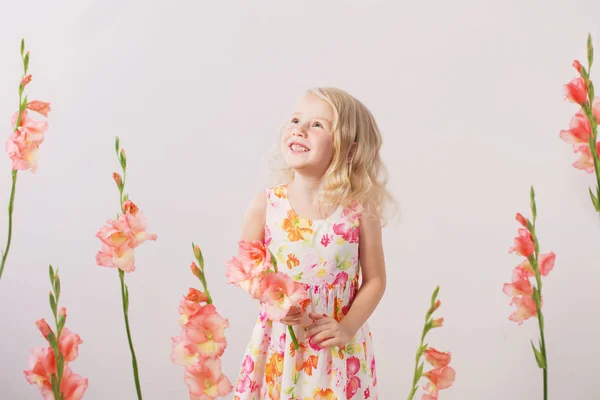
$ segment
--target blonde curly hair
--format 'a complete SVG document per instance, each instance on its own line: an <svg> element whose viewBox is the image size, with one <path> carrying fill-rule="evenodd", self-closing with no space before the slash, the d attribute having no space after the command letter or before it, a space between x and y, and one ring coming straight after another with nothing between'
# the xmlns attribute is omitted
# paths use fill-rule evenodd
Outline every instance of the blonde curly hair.
<svg viewBox="0 0 600 400"><path fill-rule="evenodd" d="M306 90L305 95L314 96L328 103L333 108L334 118L332 129L333 141L333 155L328 168L321 180L319 199L321 203L333 206L347 206L354 202L361 206L360 210L380 219L383 226L387 223L386 206L389 203L396 205L396 201L386 187L388 179L387 170L380 156L380 149L382 145L382 138L374 117L365 105L345 91L335 88L322 87ZM280 146L277 146L275 159L276 163L276 184L287 184L294 179L294 170L283 162Z"/></svg>

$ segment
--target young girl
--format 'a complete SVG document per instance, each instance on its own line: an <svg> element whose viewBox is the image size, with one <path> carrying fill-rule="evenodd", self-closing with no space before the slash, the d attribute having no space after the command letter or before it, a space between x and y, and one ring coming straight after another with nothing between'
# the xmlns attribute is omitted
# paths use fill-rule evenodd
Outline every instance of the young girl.
<svg viewBox="0 0 600 400"><path fill-rule="evenodd" d="M298 102L281 137L281 146L288 176L284 182L259 194L249 205L243 224L242 241L263 240L277 259L279 270L305 285L311 299L300 307L292 309L281 322L267 321L261 311L243 360L234 395L235 400L377 399L376 365L371 336L367 321L382 297L387 284L381 238L382 214L385 201L393 199L385 188L384 167L380 157L381 137L374 118L365 106L347 93L338 89L321 88L308 91ZM288 333L288 326L293 326L300 346L297 351Z"/></svg>

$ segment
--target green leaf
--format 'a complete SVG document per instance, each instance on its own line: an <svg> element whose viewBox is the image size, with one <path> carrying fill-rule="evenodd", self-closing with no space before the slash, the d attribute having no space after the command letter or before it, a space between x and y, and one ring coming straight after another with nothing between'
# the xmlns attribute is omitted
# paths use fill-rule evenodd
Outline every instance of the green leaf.
<svg viewBox="0 0 600 400"><path fill-rule="evenodd" d="M115 141L115 147L116 153L118 156L120 148L120 146L119 148L120 144L120 141L118 136L116 136Z"/></svg>
<svg viewBox="0 0 600 400"><path fill-rule="evenodd" d="M57 306L55 298L53 293L50 292L49 295L49 299L51 307L51 311L52 310L54 315L56 315L57 311Z"/></svg>
<svg viewBox="0 0 600 400"><path fill-rule="evenodd" d="M54 281L55 277L54 272L52 265L49 265L49 274L51 283L54 287Z"/></svg>
<svg viewBox="0 0 600 400"><path fill-rule="evenodd" d="M537 214L537 211L535 199L535 191L533 185L532 185L530 189L530 205L533 217L534 222L535 222Z"/></svg>
<svg viewBox="0 0 600 400"><path fill-rule="evenodd" d="M413 381L413 385L416 385L419 380L422 376L424 367L424 362L421 362L421 363L418 368L415 376Z"/></svg>
<svg viewBox="0 0 600 400"><path fill-rule="evenodd" d="M545 362L543 354L539 351L536 348L532 341L531 342L532 348L534 352L535 358L539 367L539 368L544 369L546 366L546 362Z"/></svg>
<svg viewBox="0 0 600 400"><path fill-rule="evenodd" d="M600 212L600 202L598 198L594 195L590 187L589 191L591 199L596 211L599 212Z"/></svg>
<svg viewBox="0 0 600 400"><path fill-rule="evenodd" d="M24 52L25 47L25 43L24 38L21 40L20 49L20 53L22 57Z"/></svg>
<svg viewBox="0 0 600 400"><path fill-rule="evenodd" d="M56 276L54 289L55 289L56 300L57 302L59 301L61 289L60 278L57 274Z"/></svg>
<svg viewBox="0 0 600 400"><path fill-rule="evenodd" d="M591 69L591 65L593 64L593 58L594 54L593 50L592 37L590 33L588 34L587 45L587 52L588 64L590 67Z"/></svg>
<svg viewBox="0 0 600 400"><path fill-rule="evenodd" d="M589 81L588 86L588 90L590 102L592 105L595 98L595 91L594 86L592 81Z"/></svg>
<svg viewBox="0 0 600 400"><path fill-rule="evenodd" d="M439 284L435 289L432 295L431 302L432 307L435 303L438 294L440 289Z"/></svg>
<svg viewBox="0 0 600 400"><path fill-rule="evenodd" d="M55 355L58 351L58 343L55 335L54 332L50 331L48 335L47 339L50 344L50 345L55 352Z"/></svg>
<svg viewBox="0 0 600 400"><path fill-rule="evenodd" d="M24 66L25 74L27 73L29 64L29 53L27 53L24 58Z"/></svg>
<svg viewBox="0 0 600 400"><path fill-rule="evenodd" d="M277 266L277 261L275 257L271 251L269 249L269 253L271 258L271 262L276 273L278 271Z"/></svg>
<svg viewBox="0 0 600 400"><path fill-rule="evenodd" d="M582 64L580 71L580 73L586 83L586 85L589 81L589 75L585 67Z"/></svg>
<svg viewBox="0 0 600 400"><path fill-rule="evenodd" d="M124 151L122 149L119 154L119 160L122 167L125 172L126 168L126 164L127 164L126 160L126 156Z"/></svg>

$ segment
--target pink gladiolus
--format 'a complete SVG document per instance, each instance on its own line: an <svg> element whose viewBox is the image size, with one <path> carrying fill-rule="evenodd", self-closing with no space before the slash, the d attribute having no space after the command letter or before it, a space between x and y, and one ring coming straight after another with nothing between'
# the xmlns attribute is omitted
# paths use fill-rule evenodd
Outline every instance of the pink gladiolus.
<svg viewBox="0 0 600 400"><path fill-rule="evenodd" d="M432 321L432 328L442 327L443 325L444 318L439 318Z"/></svg>
<svg viewBox="0 0 600 400"><path fill-rule="evenodd" d="M38 327L38 328L44 337L44 338L48 338L48 337L52 330L45 319L42 319L38 321L37 320L36 324Z"/></svg>
<svg viewBox="0 0 600 400"><path fill-rule="evenodd" d="M20 86L21 85L22 88L24 88L30 83L32 79L32 75L30 74L29 74L22 78Z"/></svg>
<svg viewBox="0 0 600 400"><path fill-rule="evenodd" d="M299 304L308 295L303 285L292 281L289 276L280 272L276 273L268 274L261 279L260 286L261 301L265 303L265 310L269 319L274 321L278 321L285 317L291 306Z"/></svg>
<svg viewBox="0 0 600 400"><path fill-rule="evenodd" d="M78 354L78 349L79 345L83 343L79 335L72 332L67 328L65 327L62 332L60 337L59 344L59 350L66 362L72 362L77 358Z"/></svg>
<svg viewBox="0 0 600 400"><path fill-rule="evenodd" d="M111 247L103 244L100 251L97 253L96 258L97 265L114 268L118 268L126 272L133 272L135 269L135 259L133 249L126 246L116 247Z"/></svg>
<svg viewBox="0 0 600 400"><path fill-rule="evenodd" d="M442 390L451 387L455 380L455 370L449 366L445 366L447 367L438 368L428 371L424 375L431 383L437 390Z"/></svg>
<svg viewBox="0 0 600 400"><path fill-rule="evenodd" d="M37 155L39 147L44 140L44 133L48 128L47 122L41 121L35 121L29 117L27 111L23 109L19 125L10 136L5 145L5 149L12 161L12 168L16 170L31 170L32 173L35 173L37 169ZM13 115L12 125L15 126L18 116L18 112Z"/></svg>
<svg viewBox="0 0 600 400"><path fill-rule="evenodd" d="M64 395L64 400L81 400L86 391L88 387L88 379L84 378L77 374L74 374L67 365L64 372L61 384L61 391Z"/></svg>
<svg viewBox="0 0 600 400"><path fill-rule="evenodd" d="M25 377L30 384L35 384L42 391L49 390L52 395L51 378L52 374L56 374L56 363L53 351L50 347L45 348L35 348L31 350L28 363L29 367L29 370L24 371Z"/></svg>
<svg viewBox="0 0 600 400"><path fill-rule="evenodd" d="M433 348L428 348L424 353L426 360L435 368L441 368L446 366L450 364L451 358L451 352L441 352Z"/></svg>
<svg viewBox="0 0 600 400"><path fill-rule="evenodd" d="M48 113L51 111L50 103L41 101L32 101L27 104L27 109L37 112L46 117L48 117Z"/></svg>
<svg viewBox="0 0 600 400"><path fill-rule="evenodd" d="M191 398L195 399L210 400L215 399L219 397L223 397L231 392L233 387L230 381L221 371L221 360L217 358L215 359L208 359L202 363L196 364L186 368L185 372L184 381L188 385Z"/></svg>
<svg viewBox="0 0 600 400"><path fill-rule="evenodd" d="M589 145L582 144L575 147L576 151L580 153L580 158L571 165L577 169L579 169L589 173L594 173L595 169L592 155L590 150ZM597 154L600 154L600 142L596 142L596 148Z"/></svg>
<svg viewBox="0 0 600 400"><path fill-rule="evenodd" d="M520 325L528 319L537 315L537 311L535 302L531 296L522 296L518 297L513 297L511 305L516 305L517 309L510 315L509 319L514 322Z"/></svg>
<svg viewBox="0 0 600 400"><path fill-rule="evenodd" d="M134 203L128 200L123 205L124 213L117 220L108 220L106 225L101 228L96 235L103 243L101 250L97 253L96 260L98 265L108 267L118 268L126 272L133 272L135 269L135 259L133 249L148 240L157 240L157 235L146 232L146 220L144 216Z"/></svg>
<svg viewBox="0 0 600 400"><path fill-rule="evenodd" d="M528 271L524 268L518 265L513 272L512 283L508 283L504 284L503 290L505 294L512 297L522 295L531 296L533 292L533 287L528 279L530 275Z"/></svg>
<svg viewBox="0 0 600 400"><path fill-rule="evenodd" d="M218 314L214 305L210 304L204 306L196 313L190 316L188 324L188 329L185 329L186 337L198 345L198 352L201 357L217 357L222 355L227 346L227 342L225 336L225 329L229 327L229 321Z"/></svg>
<svg viewBox="0 0 600 400"><path fill-rule="evenodd" d="M559 134L560 138L569 144L573 145L588 144L591 133L591 126L589 121L585 115L582 110L579 110L572 118L569 124L569 130L561 130ZM598 101L595 102L597 105Z"/></svg>
<svg viewBox="0 0 600 400"><path fill-rule="evenodd" d="M240 241L239 246L239 257L242 263L248 266L252 275L257 276L261 274L265 271L270 268L270 260L267 255L267 250L263 243L259 241Z"/></svg>
<svg viewBox="0 0 600 400"><path fill-rule="evenodd" d="M577 104L582 105L587 103L588 89L586 83L582 77L576 77L564 86L564 90L565 98L570 101Z"/></svg>
<svg viewBox="0 0 600 400"><path fill-rule="evenodd" d="M525 217L522 214L518 213L517 213L515 218L523 227L527 228L527 221Z"/></svg>
<svg viewBox="0 0 600 400"><path fill-rule="evenodd" d="M518 231L518 236L514 240L514 246L510 248L510 252L515 252L525 257L528 257L532 255L535 249L535 245L532 238L531 233L527 229L521 228Z"/></svg>

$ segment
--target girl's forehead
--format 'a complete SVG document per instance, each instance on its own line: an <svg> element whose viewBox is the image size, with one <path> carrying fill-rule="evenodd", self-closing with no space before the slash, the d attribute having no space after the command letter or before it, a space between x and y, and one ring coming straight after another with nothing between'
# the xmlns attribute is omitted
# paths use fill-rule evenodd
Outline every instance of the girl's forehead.
<svg viewBox="0 0 600 400"><path fill-rule="evenodd" d="M307 116L318 119L323 119L332 122L334 114L332 107L325 101L315 96L304 96L298 100L293 109L293 115L298 116Z"/></svg>

